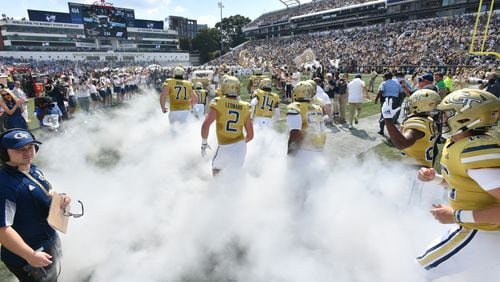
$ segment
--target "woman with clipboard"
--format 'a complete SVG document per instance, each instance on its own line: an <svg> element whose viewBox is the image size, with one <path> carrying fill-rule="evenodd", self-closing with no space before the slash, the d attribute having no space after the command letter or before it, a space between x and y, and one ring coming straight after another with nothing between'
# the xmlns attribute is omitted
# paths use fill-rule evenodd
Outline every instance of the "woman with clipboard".
<svg viewBox="0 0 500 282"><path fill-rule="evenodd" d="M43 174L32 162L41 143L37 141L32 133L24 129L12 129L0 134L0 158L3 164L0 168L0 231L1 259L12 273L21 281L57 281L58 276L59 260L61 253L60 241L55 229L65 230L68 221L47 219L55 216L49 213L49 209L64 215L64 210L72 200L64 194L51 194L51 187L49 182L44 178ZM51 203L59 206L51 208Z"/></svg>

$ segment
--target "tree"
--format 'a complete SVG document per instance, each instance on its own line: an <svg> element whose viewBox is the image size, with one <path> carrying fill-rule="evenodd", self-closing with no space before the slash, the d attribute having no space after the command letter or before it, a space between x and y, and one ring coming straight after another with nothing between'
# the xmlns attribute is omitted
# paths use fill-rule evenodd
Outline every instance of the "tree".
<svg viewBox="0 0 500 282"><path fill-rule="evenodd" d="M180 49L186 51L190 51L192 50L191 46L191 42L190 38L179 38L179 45Z"/></svg>
<svg viewBox="0 0 500 282"><path fill-rule="evenodd" d="M242 30L244 26L252 21L247 17L242 16L238 14L237 15L222 19L222 31L223 41L225 46L234 47L239 45L247 40ZM216 29L220 30L220 22L215 25Z"/></svg>
<svg viewBox="0 0 500 282"><path fill-rule="evenodd" d="M198 34L192 41L192 46L194 50L198 50L200 55L200 63L205 63L212 59L215 53L215 51L219 50L220 42L220 34L218 29L214 28L205 29L201 30Z"/></svg>

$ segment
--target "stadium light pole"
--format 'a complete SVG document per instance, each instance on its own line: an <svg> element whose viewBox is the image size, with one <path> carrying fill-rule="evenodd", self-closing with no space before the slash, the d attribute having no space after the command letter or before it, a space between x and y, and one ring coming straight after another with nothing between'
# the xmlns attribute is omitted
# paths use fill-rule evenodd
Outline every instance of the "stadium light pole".
<svg viewBox="0 0 500 282"><path fill-rule="evenodd" d="M218 6L220 9L220 20L221 18L220 24L221 38L220 45L220 49L221 49L220 51L222 56L223 50L223 38L222 34L223 36L222 21L222 10L224 7L222 1L220 1L218 2Z"/></svg>

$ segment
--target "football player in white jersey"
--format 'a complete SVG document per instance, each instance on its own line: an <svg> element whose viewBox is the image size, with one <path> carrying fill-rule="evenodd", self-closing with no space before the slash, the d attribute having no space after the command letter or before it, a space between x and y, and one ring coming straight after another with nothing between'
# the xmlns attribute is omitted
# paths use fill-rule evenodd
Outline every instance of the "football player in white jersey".
<svg viewBox="0 0 500 282"><path fill-rule="evenodd" d="M449 188L448 197L449 205L441 204L434 204L430 212L436 220L443 224L454 224L449 231L432 245L417 259L421 266L428 271L429 278L433 279L466 271L483 275L494 269L499 270L500 264L500 141L495 127L499 121L500 104L499 99L490 93L485 91L474 89L461 89L444 97L438 107L441 113L442 133L447 140L444 145L441 160L441 169L442 175L438 175L433 168L421 168L418 173L418 177L423 181L433 181ZM492 276L485 276L488 280Z"/></svg>

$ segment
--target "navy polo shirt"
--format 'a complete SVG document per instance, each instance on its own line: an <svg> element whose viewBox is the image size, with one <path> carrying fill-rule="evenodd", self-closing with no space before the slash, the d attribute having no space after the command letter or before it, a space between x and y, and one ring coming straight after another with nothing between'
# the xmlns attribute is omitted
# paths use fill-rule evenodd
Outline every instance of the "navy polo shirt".
<svg viewBox="0 0 500 282"><path fill-rule="evenodd" d="M51 200L39 186L16 168L4 164L0 169L0 227L11 226L32 249L36 250L43 246L47 245L57 235L54 229L50 227L47 221ZM2 245L1 252L1 258L4 263L8 265L25 265L26 261L8 250ZM50 184L45 179L41 171L35 166L31 164L30 171L30 175L46 188L47 192L50 188Z"/></svg>

